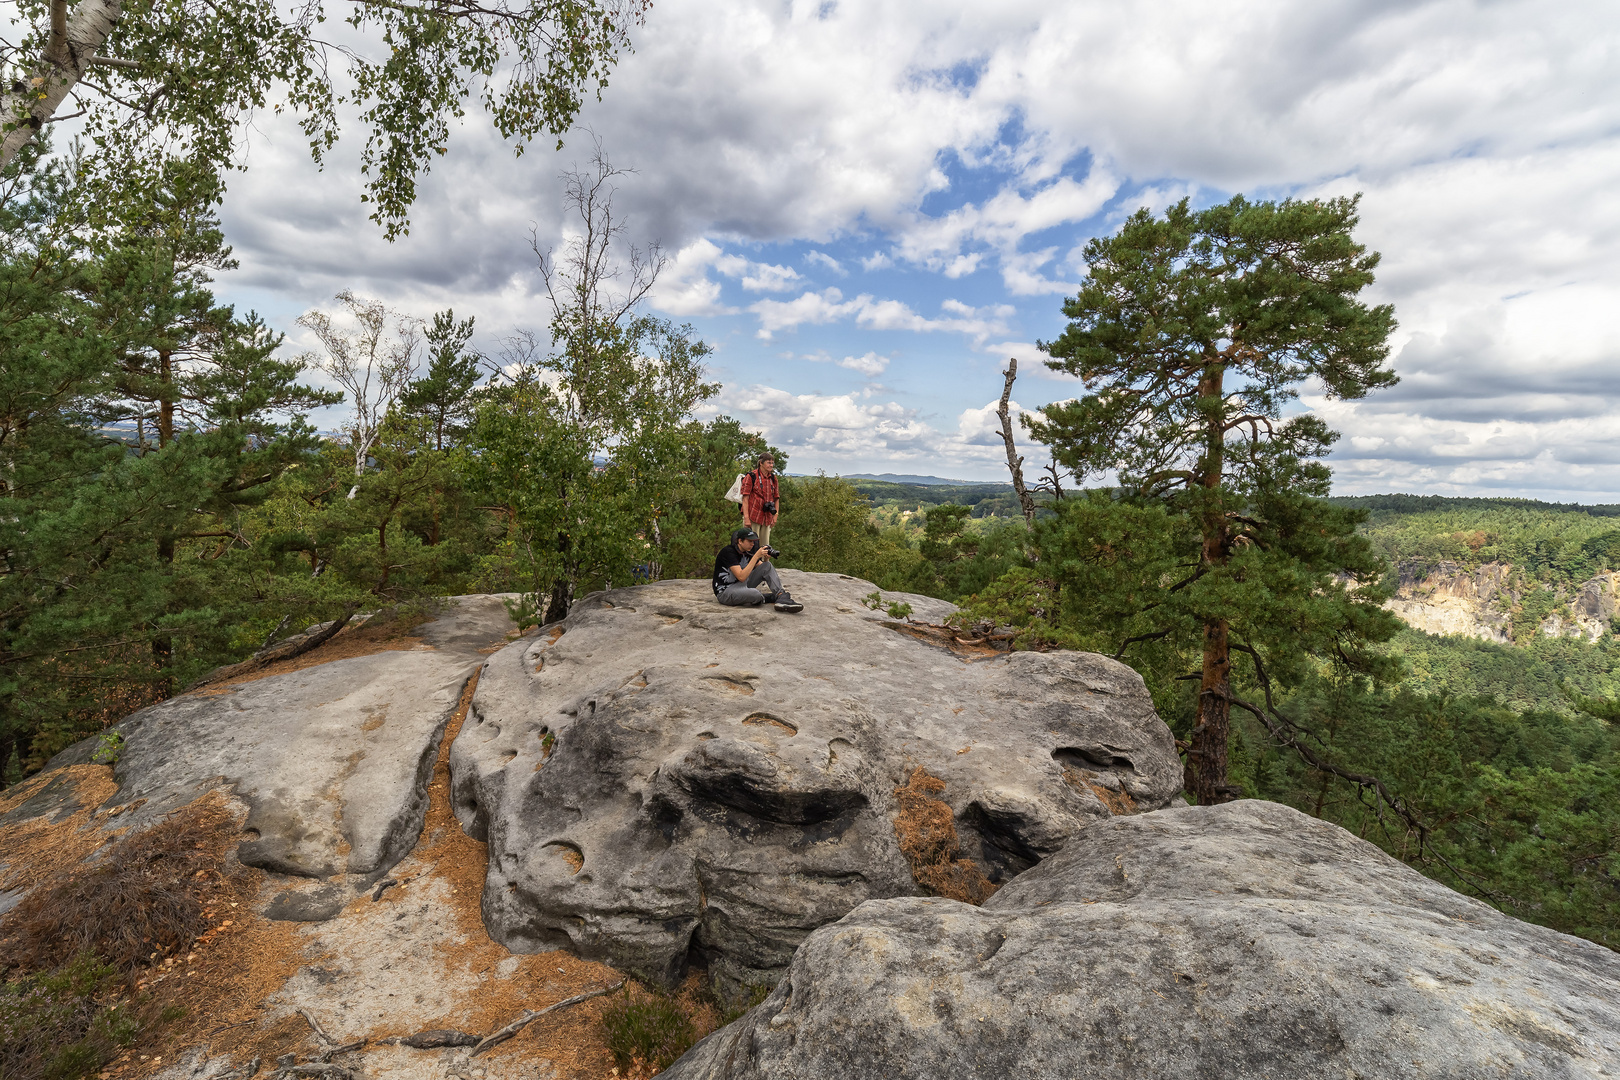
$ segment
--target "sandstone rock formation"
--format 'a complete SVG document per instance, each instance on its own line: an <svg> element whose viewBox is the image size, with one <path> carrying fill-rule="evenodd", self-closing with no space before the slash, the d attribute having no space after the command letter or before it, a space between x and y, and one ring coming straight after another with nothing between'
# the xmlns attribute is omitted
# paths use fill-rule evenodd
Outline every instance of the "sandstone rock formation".
<svg viewBox="0 0 1620 1080"><path fill-rule="evenodd" d="M484 658L480 650L502 640L512 623L497 596L454 598L437 618L414 632L421 646L348 658L249 682L205 688L139 711L114 726L125 738L114 773L120 788L105 809L120 811L119 825L139 828L214 788L225 788L249 808L244 828L251 839L237 850L242 863L298 879L325 879L326 885L294 888L271 907L274 914L295 919L321 918L336 911L354 891L341 881L362 887L386 873L412 846L421 827L427 781L442 733L467 681ZM47 765L48 769L89 761L99 742L93 738L68 749Z"/></svg>
<svg viewBox="0 0 1620 1080"><path fill-rule="evenodd" d="M1211 1080L1258 1078L1567 1078L1620 1076L1620 956L1597 945L1517 921L1422 877L1349 833L1274 803L1241 802L1210 808L1185 807L1092 824L1057 855L1016 879L981 909L931 897L872 901L810 936L792 961L788 977L758 1008L701 1043L663 1074L669 1080L898 1080L928 1077L1046 1080L1133 1076Z"/></svg>
<svg viewBox="0 0 1620 1080"><path fill-rule="evenodd" d="M1498 601L1513 599L1507 594L1507 580L1511 568L1504 564L1489 562L1470 574L1453 563L1443 562L1431 572L1419 577L1408 567L1403 567L1396 595L1384 605L1414 628L1430 634L1464 636L1505 643L1512 642L1511 617Z"/></svg>
<svg viewBox="0 0 1620 1080"><path fill-rule="evenodd" d="M483 915L493 937L518 952L562 944L645 977L671 981L691 958L703 960L723 983L772 985L805 935L870 899L920 893L896 835L897 789L922 769L941 782L963 855L992 882L1006 881L1056 852L1082 827L1120 813L1163 807L1180 789L1180 769L1171 734L1155 714L1140 677L1124 665L1087 653L1001 653L974 649L882 616L861 603L871 584L838 575L787 572L782 579L807 609L797 616L717 605L706 581L667 581L585 597L562 624L491 656L451 757L454 807L467 830L490 843ZM952 607L923 597L885 596L911 602L916 618L941 620Z"/></svg>
<svg viewBox="0 0 1620 1080"><path fill-rule="evenodd" d="M1513 567L1502 563L1488 563L1471 572L1452 562L1444 561L1422 572L1408 564L1401 567L1396 595L1384 605L1414 628L1430 634L1467 636L1494 642L1512 643L1512 613L1524 597L1510 579ZM1538 630L1548 637L1583 637L1592 642L1611 632L1614 620L1620 613L1620 573L1607 571L1569 590L1558 589L1563 609L1546 615Z"/></svg>

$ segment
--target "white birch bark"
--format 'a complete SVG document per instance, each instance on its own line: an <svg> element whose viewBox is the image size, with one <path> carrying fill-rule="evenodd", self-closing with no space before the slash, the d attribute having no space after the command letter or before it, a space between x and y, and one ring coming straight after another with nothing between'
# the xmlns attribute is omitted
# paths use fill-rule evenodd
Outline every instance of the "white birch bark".
<svg viewBox="0 0 1620 1080"><path fill-rule="evenodd" d="M96 54L121 17L122 0L80 0L69 17L66 0L53 0L51 7L52 26L46 46L32 71L0 94L0 117L4 117L4 137L0 149L0 167L10 162L51 117L97 59Z"/></svg>

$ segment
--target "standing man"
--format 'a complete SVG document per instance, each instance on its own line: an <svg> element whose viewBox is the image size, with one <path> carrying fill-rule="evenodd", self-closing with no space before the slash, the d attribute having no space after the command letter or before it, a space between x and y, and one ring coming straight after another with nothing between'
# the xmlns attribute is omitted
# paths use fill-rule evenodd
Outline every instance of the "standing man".
<svg viewBox="0 0 1620 1080"><path fill-rule="evenodd" d="M772 528L779 514L779 487L774 457L767 453L759 459L754 470L744 475L742 486L742 497L741 508L744 526L757 534L760 548L769 548Z"/></svg>

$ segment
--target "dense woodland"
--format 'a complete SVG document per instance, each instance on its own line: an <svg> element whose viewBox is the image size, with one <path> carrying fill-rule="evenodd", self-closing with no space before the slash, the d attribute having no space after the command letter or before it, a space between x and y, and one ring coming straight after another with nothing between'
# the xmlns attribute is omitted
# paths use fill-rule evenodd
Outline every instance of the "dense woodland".
<svg viewBox="0 0 1620 1080"><path fill-rule="evenodd" d="M660 268L655 253L632 252L624 275L607 275L626 239L609 227L541 257L552 302L550 324L481 352L475 317L461 312L399 312L347 292L300 320L323 344L320 354L291 355L280 329L215 301L210 276L232 263L213 213L220 193L212 172L170 166L145 215L114 223L79 212L71 167L33 148L8 165L0 198L0 480L8 509L0 522L0 779L13 784L67 746L310 624L380 608L427 609L441 595L515 593L514 612L528 623L556 622L587 591L668 577L704 577L738 512L722 493L768 444L730 418L694 419L715 392L693 329L643 314L639 303ZM1620 522L1613 507L1558 507L1508 500L1328 499L1329 432L1295 424L1271 438L1232 441L1218 486L1152 487L1173 455L1151 446L1101 446L1113 404L1102 398L1034 426L1073 481L1035 496L1031 517L1008 487L943 488L787 475L776 543L784 567L859 575L884 593L917 592L958 602L962 633L1011 626L1016 648L1093 648L1135 666L1188 753L1210 726L1210 611L1224 628L1215 695L1232 706L1217 797L1275 798L1344 825L1444 881L1521 917L1620 945L1620 744L1613 729L1620 644L1526 635L1519 646L1436 639L1406 630L1378 607L1398 576L1501 561L1531 581L1568 585L1620 567ZM1084 333L1050 347L1059 363L1102 364L1112 314L1080 297L1067 310ZM586 225L614 169L601 157L569 181ZM1134 482L1084 489L1079 479L1103 460L1144 463ZM1250 417L1276 412L1298 370L1273 372L1275 386L1246 404ZM1378 354L1340 374L1351 397L1379 381ZM1184 221L1186 235L1244 229L1242 205L1228 217ZM1350 203L1308 227L1347 235ZM339 430L317 430L309 416L340 404ZM1369 279L1346 248L1347 295ZM1095 281L1119 253L1098 249Z"/></svg>

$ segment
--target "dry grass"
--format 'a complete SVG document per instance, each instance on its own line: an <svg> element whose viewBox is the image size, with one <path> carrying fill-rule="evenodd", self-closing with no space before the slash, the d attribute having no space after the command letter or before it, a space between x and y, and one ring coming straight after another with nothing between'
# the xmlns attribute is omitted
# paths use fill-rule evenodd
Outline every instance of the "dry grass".
<svg viewBox="0 0 1620 1080"><path fill-rule="evenodd" d="M1108 809L1112 815L1117 816L1132 814L1136 812L1136 803L1128 792L1121 790L1115 790L1096 784L1087 784L1089 788Z"/></svg>
<svg viewBox="0 0 1620 1080"><path fill-rule="evenodd" d="M375 616L356 628L346 628L320 646L304 654L278 661L199 687L194 693L210 694L223 692L225 687L258 680L266 677L293 672L338 660L369 655L385 651L399 651L425 647L420 638L412 636L412 631L430 619L419 612L387 618Z"/></svg>
<svg viewBox="0 0 1620 1080"><path fill-rule="evenodd" d="M56 815L46 814L13 824L0 832L0 890L13 891L30 889L58 875L64 866L78 865L112 837L95 820L96 810L119 790L110 765L79 765L40 774L6 790L0 801L0 814L7 813L53 785L59 785L78 807L73 813L57 820Z"/></svg>
<svg viewBox="0 0 1620 1080"><path fill-rule="evenodd" d="M81 860L66 864L74 868L60 879L36 886L0 924L4 937L0 942L8 965L29 973L59 967L83 952L93 953L128 978L155 958L187 948L207 927L205 908L220 896L240 893L242 881L226 870L231 849L239 838L238 822L219 794L211 793L160 822L112 844L99 858L86 866Z"/></svg>
<svg viewBox="0 0 1620 1080"><path fill-rule="evenodd" d="M920 767L911 772L905 785L894 790L900 808L894 822L895 834L910 865L914 880L932 894L974 905L981 905L996 889L976 864L960 856L960 846L953 815L948 804L933 795L946 789L945 782Z"/></svg>

